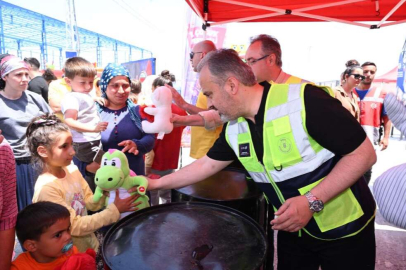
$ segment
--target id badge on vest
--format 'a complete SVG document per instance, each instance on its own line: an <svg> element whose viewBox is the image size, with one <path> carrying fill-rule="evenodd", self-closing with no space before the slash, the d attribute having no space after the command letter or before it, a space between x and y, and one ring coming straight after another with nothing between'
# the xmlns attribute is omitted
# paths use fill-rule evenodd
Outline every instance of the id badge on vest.
<svg viewBox="0 0 406 270"><path fill-rule="evenodd" d="M251 156L250 149L250 144L248 143L242 143L244 144L239 144L239 157L249 157Z"/></svg>

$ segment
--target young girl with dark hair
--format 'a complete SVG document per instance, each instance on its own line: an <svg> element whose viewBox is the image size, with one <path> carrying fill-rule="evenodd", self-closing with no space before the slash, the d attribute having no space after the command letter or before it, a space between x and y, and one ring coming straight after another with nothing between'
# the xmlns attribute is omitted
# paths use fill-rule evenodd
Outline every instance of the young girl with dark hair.
<svg viewBox="0 0 406 270"><path fill-rule="evenodd" d="M35 189L33 202L44 201L49 201L60 204L66 207L70 211L71 233L73 242L80 252L85 252L88 247L98 251L99 243L94 232L102 227L118 221L120 213L124 212L137 210L136 206L139 205L133 203L137 195L125 199L121 199L117 195L113 204L108 205L106 209L90 216L87 215L87 210L98 210L104 206L107 193L102 198L98 203L93 203L93 194L84 178L72 162L75 152L72 145L72 136L67 125L63 123L54 115L43 115L32 120L27 129L28 146L32 156L42 169L42 171L35 185Z"/></svg>

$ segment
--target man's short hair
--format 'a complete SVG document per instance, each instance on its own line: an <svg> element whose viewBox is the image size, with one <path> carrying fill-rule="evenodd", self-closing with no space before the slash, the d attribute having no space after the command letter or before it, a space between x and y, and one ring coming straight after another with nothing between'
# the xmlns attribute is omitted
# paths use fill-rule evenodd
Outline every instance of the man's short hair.
<svg viewBox="0 0 406 270"><path fill-rule="evenodd" d="M92 77L96 76L97 72L95 68L92 63L81 57L73 57L68 59L67 59L64 66L65 76L66 77L70 79L74 79L75 76L88 77Z"/></svg>
<svg viewBox="0 0 406 270"><path fill-rule="evenodd" d="M46 201L42 201L26 206L22 211L18 213L17 217L16 230L17 236L19 240L22 244L27 240L34 240L38 241L40 237L45 231L59 220L63 219L70 218L70 214L67 208L59 204L54 203Z"/></svg>
<svg viewBox="0 0 406 270"><path fill-rule="evenodd" d="M220 49L220 50L209 52L200 62L197 68L198 73L207 65L211 74L212 74L215 83L222 87L230 76L234 76L239 82L246 86L252 86L256 84L255 76L251 68L245 63L241 59L236 51L232 49Z"/></svg>
<svg viewBox="0 0 406 270"><path fill-rule="evenodd" d="M40 66L40 62L35 58L29 57L31 58L24 58L24 61L30 65L34 70L39 70Z"/></svg>
<svg viewBox="0 0 406 270"><path fill-rule="evenodd" d="M275 54L276 58L275 62L277 66L282 67L282 53L279 41L275 38L269 35L263 34L259 35L251 38L250 45L251 45L256 42L261 42L261 48L264 54L266 55Z"/></svg>
<svg viewBox="0 0 406 270"><path fill-rule="evenodd" d="M366 62L362 64L361 67L367 66L371 66L369 65L375 66L375 68L377 68L376 64L373 62Z"/></svg>

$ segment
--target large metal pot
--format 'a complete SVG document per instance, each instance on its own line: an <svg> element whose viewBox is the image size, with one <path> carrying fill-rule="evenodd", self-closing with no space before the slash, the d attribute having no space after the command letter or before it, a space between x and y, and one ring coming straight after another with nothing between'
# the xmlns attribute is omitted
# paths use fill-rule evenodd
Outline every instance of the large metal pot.
<svg viewBox="0 0 406 270"><path fill-rule="evenodd" d="M244 172L237 170L223 170L204 180L195 184L181 188L172 190L172 202L191 201L209 202L226 206L233 208L246 214L255 220L265 229L266 227L266 203L262 192L252 180L248 180Z"/></svg>
<svg viewBox="0 0 406 270"><path fill-rule="evenodd" d="M252 219L246 215L231 208L215 204L196 202L183 202L156 206L140 210L122 219L111 228L106 235L102 248L102 252L106 265L111 269L122 269L155 270L159 269L174 270L227 269L231 270L238 269L259 269L265 259L267 250L267 241L263 229Z"/></svg>

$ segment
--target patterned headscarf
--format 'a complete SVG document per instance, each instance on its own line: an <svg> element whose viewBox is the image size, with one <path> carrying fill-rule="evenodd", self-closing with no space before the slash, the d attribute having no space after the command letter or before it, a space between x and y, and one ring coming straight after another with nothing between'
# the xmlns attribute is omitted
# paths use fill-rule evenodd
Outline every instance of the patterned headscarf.
<svg viewBox="0 0 406 270"><path fill-rule="evenodd" d="M29 67L24 61L17 57L13 55L8 55L1 60L0 67L0 75L1 79L4 79L5 76L11 72L18 69L23 68L29 69Z"/></svg>
<svg viewBox="0 0 406 270"><path fill-rule="evenodd" d="M131 81L128 70L124 67L124 66L113 63L109 63L103 71L101 77L99 84L100 85L100 89L102 93L102 97L108 99L107 95L106 94L107 87L110 81L115 77L119 76L123 76L127 77L128 80L131 85ZM126 103L129 111L131 119L138 128L142 130L140 117L135 113L136 107L136 105L129 99L127 99ZM100 113L102 110L100 106L98 104L99 110Z"/></svg>

